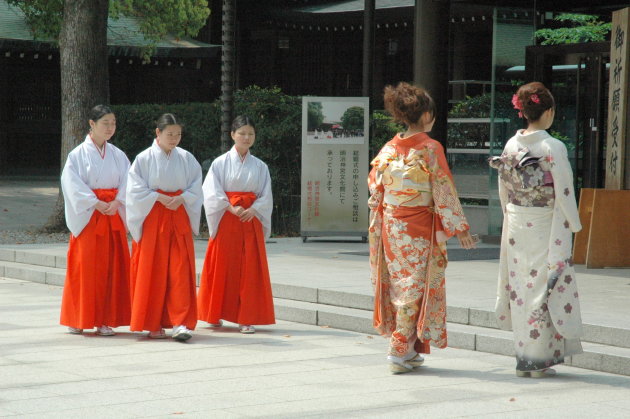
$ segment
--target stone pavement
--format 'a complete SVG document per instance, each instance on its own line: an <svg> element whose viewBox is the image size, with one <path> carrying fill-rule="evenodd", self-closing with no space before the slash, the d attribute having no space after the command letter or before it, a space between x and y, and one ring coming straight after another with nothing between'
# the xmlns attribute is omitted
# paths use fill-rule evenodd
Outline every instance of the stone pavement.
<svg viewBox="0 0 630 419"><path fill-rule="evenodd" d="M385 360L386 340L372 335L280 321L276 325L260 327L255 335L240 335L233 326L211 331L200 323L195 335L187 344L170 340L154 341L120 327L116 337L97 337L90 333L79 336L68 334L57 324L62 287L5 278L0 280L0 417L57 418L209 417L224 418L257 417L352 417L415 418L475 417L492 418L630 418L630 377L565 366L558 366L559 376L544 379L516 378L512 357L450 348L433 351L423 367L412 373L400 376L390 375Z"/></svg>

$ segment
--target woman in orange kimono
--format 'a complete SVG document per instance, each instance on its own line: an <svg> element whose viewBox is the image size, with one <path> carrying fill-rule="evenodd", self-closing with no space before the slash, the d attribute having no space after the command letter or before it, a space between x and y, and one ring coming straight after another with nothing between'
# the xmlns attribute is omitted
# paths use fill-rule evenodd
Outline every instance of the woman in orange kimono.
<svg viewBox="0 0 630 419"><path fill-rule="evenodd" d="M249 152L255 140L255 125L247 116L239 116L233 121L231 134L235 144L231 150L214 160L203 184L204 206L208 223L210 237L201 277L198 297L199 319L208 322L211 326L220 327L222 319L239 324L241 333L255 333L254 325L276 323L264 240L271 234L271 215L273 206L270 175L267 165Z"/></svg>
<svg viewBox="0 0 630 419"><path fill-rule="evenodd" d="M475 246L463 212L441 144L427 136L435 121L435 103L424 89L401 82L397 87L387 86L384 93L385 106L394 118L407 126L407 130L397 135L383 147L371 164L373 166L368 178L370 217L369 233L371 277L375 290L374 326L381 335L390 337L389 361L391 371L396 374L410 372L425 361L420 353L430 353L429 344L442 348L447 346L445 287L445 270L447 263L446 240L455 235L466 250Z"/></svg>
<svg viewBox="0 0 630 419"><path fill-rule="evenodd" d="M131 281L132 307L130 330L135 331L149 330L149 338L166 338L164 328L172 328L172 338L181 341L189 340L197 322L195 256L192 235L199 232L202 200L201 181L201 167L193 155L177 145L181 142L182 126L172 114L163 114L157 122L156 137L151 147L138 154L130 169L127 187L127 221L132 238Z"/></svg>
<svg viewBox="0 0 630 419"><path fill-rule="evenodd" d="M114 336L113 327L128 325L130 320L129 276L129 251L126 234L125 219L125 190L129 161L124 152L107 142L116 131L116 118L110 108L103 104L92 108L89 122L90 130L84 141L69 153L61 177L61 185L64 197L66 222L71 234L69 243L67 269L61 309L61 324L67 326L71 334L82 334L84 329L96 328L96 334L103 336Z"/></svg>

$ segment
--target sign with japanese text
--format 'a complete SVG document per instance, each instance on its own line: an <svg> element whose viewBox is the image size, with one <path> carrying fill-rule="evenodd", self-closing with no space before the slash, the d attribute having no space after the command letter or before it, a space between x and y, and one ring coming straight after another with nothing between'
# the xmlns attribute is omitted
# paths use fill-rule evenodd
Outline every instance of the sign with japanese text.
<svg viewBox="0 0 630 419"><path fill-rule="evenodd" d="M303 98L302 129L301 212L301 237L326 236L367 236L368 222L368 211L367 206L368 192L366 180L368 173L368 157L369 99L361 97L305 97Z"/></svg>
<svg viewBox="0 0 630 419"><path fill-rule="evenodd" d="M613 12L612 24L609 87L609 97L608 120L605 176L605 188L616 190L622 189L630 187L630 171L626 175L625 168L628 159L625 153L630 152L627 148L630 135L628 116L630 110L628 103L630 76L629 70L630 60L630 49L628 45L628 32L630 25L630 7Z"/></svg>

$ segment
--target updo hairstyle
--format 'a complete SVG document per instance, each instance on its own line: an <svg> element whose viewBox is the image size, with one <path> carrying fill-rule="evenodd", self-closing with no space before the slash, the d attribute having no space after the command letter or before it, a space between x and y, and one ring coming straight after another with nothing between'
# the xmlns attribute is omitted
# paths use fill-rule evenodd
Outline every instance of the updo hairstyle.
<svg viewBox="0 0 630 419"><path fill-rule="evenodd" d="M401 82L395 87L389 85L384 88L384 102L385 108L392 116L396 120L408 126L419 122L422 115L427 111L434 119L436 112L436 108L435 103L429 94L425 89L410 84L405 82Z"/></svg>
<svg viewBox="0 0 630 419"><path fill-rule="evenodd" d="M520 87L514 96L513 101L514 107L520 111L519 116L522 115L529 123L538 121L544 112L551 108L555 108L555 102L552 94L541 82L531 82Z"/></svg>
<svg viewBox="0 0 630 419"><path fill-rule="evenodd" d="M89 120L93 121L95 123L106 115L109 114L113 114L113 112L109 106L101 104L95 106L90 110L89 115Z"/></svg>

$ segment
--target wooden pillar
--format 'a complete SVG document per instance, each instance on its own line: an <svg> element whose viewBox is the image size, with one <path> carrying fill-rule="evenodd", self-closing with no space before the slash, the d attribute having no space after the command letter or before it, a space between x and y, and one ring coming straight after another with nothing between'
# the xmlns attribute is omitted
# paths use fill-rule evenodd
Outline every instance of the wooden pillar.
<svg viewBox="0 0 630 419"><path fill-rule="evenodd" d="M7 153L8 147L7 141L8 141L7 131L8 129L7 125L8 119L7 113L8 89L7 83L8 73L8 67L7 63L10 58L4 57L4 50L0 59L0 92L3 92L3 96L0 100L0 175L6 174L8 157Z"/></svg>
<svg viewBox="0 0 630 419"><path fill-rule="evenodd" d="M231 138L230 133L234 110L235 60L235 32L234 28L235 22L235 0L223 0L222 15L222 48L221 71L221 151L228 151L231 146Z"/></svg>
<svg viewBox="0 0 630 419"><path fill-rule="evenodd" d="M432 137L439 141L446 147L447 131L448 96L448 37L450 2L446 0L415 0L414 25L414 83L423 87L429 91L436 103L437 109L436 121L431 133Z"/></svg>
<svg viewBox="0 0 630 419"><path fill-rule="evenodd" d="M375 33L374 29L375 0L364 0L363 41L363 60L362 83L362 96L371 98L373 92L372 92L374 60L374 49Z"/></svg>

